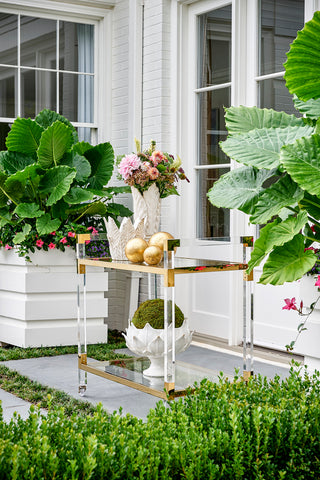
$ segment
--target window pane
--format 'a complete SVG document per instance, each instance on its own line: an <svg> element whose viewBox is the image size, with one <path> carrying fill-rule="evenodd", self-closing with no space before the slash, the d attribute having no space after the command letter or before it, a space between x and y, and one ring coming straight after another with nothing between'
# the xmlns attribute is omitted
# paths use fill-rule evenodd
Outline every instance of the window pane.
<svg viewBox="0 0 320 480"><path fill-rule="evenodd" d="M302 116L295 108L292 99L292 95L289 94L288 90L285 85L285 81L282 77L277 79L272 79L266 80L259 82L259 104L260 108L272 108L279 111L284 111L289 114L293 114L297 116Z"/></svg>
<svg viewBox="0 0 320 480"><path fill-rule="evenodd" d="M59 68L62 70L66 70L75 72L94 73L94 26L92 25L79 24L68 22L60 22L60 32L59 36L60 42L60 51Z"/></svg>
<svg viewBox="0 0 320 480"><path fill-rule="evenodd" d="M222 151L219 146L219 142L225 139L227 134L225 125L224 114L224 107L230 106L230 88L226 88L198 94L199 110L199 119L198 123L199 127L199 164L203 165L214 164L229 163L229 160Z"/></svg>
<svg viewBox="0 0 320 480"><path fill-rule="evenodd" d="M199 50L200 56L198 76L198 88L229 82L231 79L231 5L226 7L212 11L203 15L199 16Z"/></svg>
<svg viewBox="0 0 320 480"><path fill-rule="evenodd" d="M17 70L13 68L0 67L0 117L15 117L15 79L17 74Z"/></svg>
<svg viewBox="0 0 320 480"><path fill-rule="evenodd" d="M23 16L21 16L21 66L28 66L46 68L56 68L56 28L57 22L53 20Z"/></svg>
<svg viewBox="0 0 320 480"><path fill-rule="evenodd" d="M59 75L60 81L59 87L60 91L60 113L65 116L71 121L78 122L93 122L93 76L70 74L65 73Z"/></svg>
<svg viewBox="0 0 320 480"><path fill-rule="evenodd" d="M90 143L92 142L91 135L91 128L83 127L82 127L77 128L77 129L79 140L80 141L82 141Z"/></svg>
<svg viewBox="0 0 320 480"><path fill-rule="evenodd" d="M262 75L284 70L283 64L286 60L285 53L289 51L289 46L295 38L298 30L302 29L304 25L304 0L261 0L261 24L260 57L260 74Z"/></svg>
<svg viewBox="0 0 320 480"><path fill-rule="evenodd" d="M5 64L13 65L17 65L17 39L18 19L18 15L10 15L2 13L0 15L0 34L1 38L0 47L0 63Z"/></svg>
<svg viewBox="0 0 320 480"><path fill-rule="evenodd" d="M56 110L56 72L50 72L22 69L21 74L21 86L22 92L21 111L21 115L26 118L29 117L34 118L42 109L46 108L52 110Z"/></svg>
<svg viewBox="0 0 320 480"><path fill-rule="evenodd" d="M7 123L0 123L0 150L4 150L8 149L6 147L5 141L8 134L10 130L10 125Z"/></svg>
<svg viewBox="0 0 320 480"><path fill-rule="evenodd" d="M198 238L222 237L229 236L230 232L229 224L230 216L230 211L226 209L214 207L208 200L207 194L208 190L212 187L214 182L220 178L222 174L227 173L230 169L211 169L199 170L197 171L198 177L198 204L197 208L198 214Z"/></svg>

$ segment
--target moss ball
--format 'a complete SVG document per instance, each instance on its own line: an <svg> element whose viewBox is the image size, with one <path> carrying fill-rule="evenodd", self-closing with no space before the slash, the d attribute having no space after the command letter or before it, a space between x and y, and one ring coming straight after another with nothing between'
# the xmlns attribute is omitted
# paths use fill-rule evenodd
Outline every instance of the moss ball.
<svg viewBox="0 0 320 480"><path fill-rule="evenodd" d="M148 300L141 304L133 316L132 321L136 328L141 329L148 323L155 329L164 329L164 299L151 299L153 300ZM184 319L184 315L179 307L175 304L175 328L181 327L183 323ZM170 306L168 307L171 308L171 301L167 302Z"/></svg>

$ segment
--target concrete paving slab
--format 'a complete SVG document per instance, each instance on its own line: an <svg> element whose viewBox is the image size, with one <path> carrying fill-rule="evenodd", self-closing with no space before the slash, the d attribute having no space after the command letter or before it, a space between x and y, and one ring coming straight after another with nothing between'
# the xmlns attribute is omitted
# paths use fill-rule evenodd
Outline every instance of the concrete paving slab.
<svg viewBox="0 0 320 480"><path fill-rule="evenodd" d="M28 418L29 414L29 410L32 403L27 402L24 400L10 393L0 389L0 399L3 411L3 418L5 422L9 422L12 417L14 412L16 412L24 419Z"/></svg>

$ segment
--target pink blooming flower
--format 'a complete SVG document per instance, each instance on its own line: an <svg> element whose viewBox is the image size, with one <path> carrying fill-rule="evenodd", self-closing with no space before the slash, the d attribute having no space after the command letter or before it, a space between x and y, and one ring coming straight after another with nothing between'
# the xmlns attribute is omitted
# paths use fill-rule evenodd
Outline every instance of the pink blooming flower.
<svg viewBox="0 0 320 480"><path fill-rule="evenodd" d="M90 242L90 240L85 240L85 244L88 245Z"/></svg>
<svg viewBox="0 0 320 480"><path fill-rule="evenodd" d="M320 287L320 275L318 275L318 277L316 281L315 286L316 286Z"/></svg>
<svg viewBox="0 0 320 480"><path fill-rule="evenodd" d="M292 299L287 298L285 299L284 300L286 304L282 309L295 310L297 310L296 304L296 300L294 296Z"/></svg>
<svg viewBox="0 0 320 480"><path fill-rule="evenodd" d="M167 160L164 154L160 151L155 151L152 153L151 160L154 166L156 166L163 161L165 161L166 163Z"/></svg>
<svg viewBox="0 0 320 480"><path fill-rule="evenodd" d="M313 233L315 233L316 232L315 227L314 225L310 225L312 226L310 227Z"/></svg>
<svg viewBox="0 0 320 480"><path fill-rule="evenodd" d="M43 246L44 243L45 242L40 239L39 238L36 242L36 246L40 248Z"/></svg>
<svg viewBox="0 0 320 480"><path fill-rule="evenodd" d="M64 244L67 243L68 239L67 241L66 237L63 237L60 241L60 243Z"/></svg>
<svg viewBox="0 0 320 480"><path fill-rule="evenodd" d="M133 171L137 170L141 166L141 162L138 156L134 154L130 154L132 155L127 155L123 157L119 165L118 171L122 176L124 180L126 180L132 175Z"/></svg>
<svg viewBox="0 0 320 480"><path fill-rule="evenodd" d="M5 246L6 251L7 250L9 250L13 248L13 247L7 244Z"/></svg>
<svg viewBox="0 0 320 480"><path fill-rule="evenodd" d="M159 172L157 168L156 167L152 167L148 169L148 174L151 180L156 180L158 178L160 173Z"/></svg>
<svg viewBox="0 0 320 480"><path fill-rule="evenodd" d="M69 231L67 235L69 237L75 237L76 235L74 232L70 231Z"/></svg>
<svg viewBox="0 0 320 480"><path fill-rule="evenodd" d="M51 242L50 244L49 242L48 248L51 249L55 249L56 247L56 245L55 244Z"/></svg>
<svg viewBox="0 0 320 480"><path fill-rule="evenodd" d="M54 236L55 234L56 236L56 232L54 231L49 234Z"/></svg>

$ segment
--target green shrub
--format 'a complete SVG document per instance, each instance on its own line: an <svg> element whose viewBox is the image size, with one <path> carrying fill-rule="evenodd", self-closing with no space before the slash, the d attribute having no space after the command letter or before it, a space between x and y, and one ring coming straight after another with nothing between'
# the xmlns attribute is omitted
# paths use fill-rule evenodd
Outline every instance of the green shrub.
<svg viewBox="0 0 320 480"><path fill-rule="evenodd" d="M99 406L93 415L85 417L66 416L62 408L50 408L46 418L34 409L27 421L15 416L8 425L0 420L0 479L120 479L215 479L272 480L277 479L296 480L320 478L320 382L318 373L310 378L292 370L288 379L281 381L279 377L269 381L261 376L252 378L247 384L241 381L231 382L221 376L219 383L213 384L204 379L194 393L176 401L169 402L167 406L161 402L149 414L145 422L130 415L123 416L116 413L109 416Z"/></svg>
<svg viewBox="0 0 320 480"><path fill-rule="evenodd" d="M164 329L164 299L152 299L146 301L142 303L136 311L132 319L132 323L134 324L136 328L141 329L148 323L155 329ZM177 328L182 326L184 320L184 316L180 308L175 304L175 325ZM169 301L169 309L171 309L171 301Z"/></svg>

